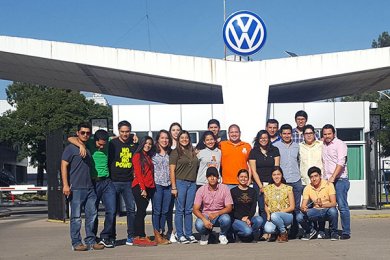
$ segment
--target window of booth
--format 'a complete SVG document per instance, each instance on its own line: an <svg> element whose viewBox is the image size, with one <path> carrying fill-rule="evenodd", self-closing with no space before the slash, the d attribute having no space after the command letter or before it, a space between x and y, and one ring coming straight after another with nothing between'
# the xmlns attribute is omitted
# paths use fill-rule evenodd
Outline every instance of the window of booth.
<svg viewBox="0 0 390 260"><path fill-rule="evenodd" d="M348 144L347 163L348 174L348 178L351 180L363 180L364 178L364 149L363 145Z"/></svg>

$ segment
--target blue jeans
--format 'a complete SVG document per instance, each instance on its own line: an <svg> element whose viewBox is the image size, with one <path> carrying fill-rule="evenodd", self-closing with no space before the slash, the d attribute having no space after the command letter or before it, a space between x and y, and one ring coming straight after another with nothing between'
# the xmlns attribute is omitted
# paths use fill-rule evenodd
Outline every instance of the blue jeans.
<svg viewBox="0 0 390 260"><path fill-rule="evenodd" d="M97 197L96 204L96 209L100 208L99 207L100 200L102 200L105 210L105 214L104 227L100 234L100 238L105 239L111 238L115 238L114 227L114 221L116 213L116 192L115 187L110 179L104 179L106 180L97 181L95 184L95 188ZM94 229L94 234L97 235L98 225L98 218L96 218Z"/></svg>
<svg viewBox="0 0 390 260"><path fill-rule="evenodd" d="M115 187L117 197L119 200L119 195L121 195L125 203L126 208L127 224L127 236L130 237L134 237L134 230L135 208L135 202L131 186L133 184L129 181L127 182L112 182ZM116 235L116 214L115 214L113 223L114 223L113 229L113 234Z"/></svg>
<svg viewBox="0 0 390 260"><path fill-rule="evenodd" d="M260 234L260 230L263 223L263 219L259 216L255 216L251 218L251 226L250 226L245 222L241 220L237 219L234 220L232 226L234 233L236 233L239 237L248 238L246 237L251 237L252 235L257 233Z"/></svg>
<svg viewBox="0 0 390 260"><path fill-rule="evenodd" d="M338 209L340 212L340 216L342 228L342 234L350 235L351 232L350 227L350 212L347 199L348 192L350 187L350 183L348 179L340 179L342 178L338 179L334 182L336 193L336 200L338 205Z"/></svg>
<svg viewBox="0 0 390 260"><path fill-rule="evenodd" d="M329 221L331 234L336 233L337 235L338 221L338 213L337 208L333 207L331 208L325 208L321 209L313 208L308 209L307 213L305 215L301 212L297 215L297 219L300 224L307 234L309 234L313 229L313 222L320 222ZM322 231L324 230L319 230Z"/></svg>
<svg viewBox="0 0 390 260"><path fill-rule="evenodd" d="M293 217L293 222L290 231L290 235L294 237L298 234L299 230L299 225L297 220L296 217L300 212L300 208L301 198L303 190L303 186L301 180L298 181L293 183L286 183L293 188L293 192L295 203L295 208L293 213L294 219Z"/></svg>
<svg viewBox="0 0 390 260"><path fill-rule="evenodd" d="M153 210L152 219L154 229L160 232L165 233L165 224L167 220L171 202L172 198L171 190L171 186L163 186L156 184L156 188L152 201Z"/></svg>
<svg viewBox="0 0 390 260"><path fill-rule="evenodd" d="M227 184L227 185L229 189L233 189L233 188L237 187L237 184Z"/></svg>
<svg viewBox="0 0 390 260"><path fill-rule="evenodd" d="M224 235L226 236L231 226L231 219L229 215L227 214L223 214L212 220L211 221L212 225L216 227L220 227L220 235ZM195 224L195 229L200 233L198 234L205 235L210 234L212 230L206 228L204 225L203 221L199 218L197 218ZM204 216L208 219L207 215Z"/></svg>
<svg viewBox="0 0 390 260"><path fill-rule="evenodd" d="M195 196L196 190L196 183L191 181L181 180L176 180L177 196L175 202L176 211L175 218L175 225L178 239L182 236L186 236L187 237L192 236L192 228L193 222L192 213ZM184 231L182 230L184 225Z"/></svg>
<svg viewBox="0 0 390 260"><path fill-rule="evenodd" d="M71 209L70 224L70 233L72 245L73 247L82 244L82 239L80 233L81 226L82 222L81 217L81 210L84 206L85 216L85 234L86 232L85 242L88 246L96 243L96 237L93 231L95 221L97 216L97 212L95 204L96 202L96 194L94 188L89 189L76 189L72 190L70 204Z"/></svg>
<svg viewBox="0 0 390 260"><path fill-rule="evenodd" d="M267 218L267 216L265 210L264 193L261 193L258 185L254 182L253 184L253 188L254 188L258 195L258 200L259 216L261 216L263 220L268 219ZM265 224L264 221L263 222L263 224Z"/></svg>
<svg viewBox="0 0 390 260"><path fill-rule="evenodd" d="M275 213L271 213L271 220L266 222L264 226L264 232L266 233L273 234L278 232L282 233L286 232L286 228L287 226L292 224L293 220L293 215L292 213L278 212L273 212Z"/></svg>

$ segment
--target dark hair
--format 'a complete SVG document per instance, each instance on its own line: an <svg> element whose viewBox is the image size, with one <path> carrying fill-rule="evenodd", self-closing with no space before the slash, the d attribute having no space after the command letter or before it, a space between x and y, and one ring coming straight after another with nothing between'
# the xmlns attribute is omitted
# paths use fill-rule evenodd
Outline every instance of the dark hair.
<svg viewBox="0 0 390 260"><path fill-rule="evenodd" d="M279 166L274 166L271 172L271 176L272 176L272 173L276 171L277 171L281 172L282 176L281 183L286 184L286 180L285 180L283 171L281 167ZM270 184L274 184L275 183L272 177L271 177Z"/></svg>
<svg viewBox="0 0 390 260"><path fill-rule="evenodd" d="M308 124L309 125L305 125L303 128L303 132L304 134L306 130L309 129L313 131L315 135L315 129L312 125Z"/></svg>
<svg viewBox="0 0 390 260"><path fill-rule="evenodd" d="M83 122L79 124L78 123L77 130L78 131L82 130L80 129L83 128L89 128L87 129L91 130L91 126L90 123L86 122Z"/></svg>
<svg viewBox="0 0 390 260"><path fill-rule="evenodd" d="M141 141L134 154L140 154L141 170L143 175L147 174L143 171L145 170L145 165L148 164L152 165L152 162L146 157L148 156L150 160L151 156L154 154L153 143L154 145L153 138L149 136L144 136L141 140ZM150 140L152 144L152 148L149 152L145 153L144 152L143 150L145 145L148 140Z"/></svg>
<svg viewBox="0 0 390 260"><path fill-rule="evenodd" d="M168 137L168 145L166 149L164 149L168 155L169 153L170 155L172 143L172 138L168 131L164 129L161 129L156 136L155 141L155 153L160 153L162 148L159 146L158 141L162 133L165 133Z"/></svg>
<svg viewBox="0 0 390 260"><path fill-rule="evenodd" d="M333 133L334 134L335 134L335 130L334 126L330 124L327 124L323 126L321 132L321 136L323 136L323 133L324 129L331 129Z"/></svg>
<svg viewBox="0 0 390 260"><path fill-rule="evenodd" d="M308 175L310 178L311 174L316 172L317 173L321 176L321 172L320 168L319 168L315 166L314 166L308 169Z"/></svg>
<svg viewBox="0 0 390 260"><path fill-rule="evenodd" d="M280 128L280 132L281 134L283 130L290 130L292 133L292 126L289 124L283 124Z"/></svg>
<svg viewBox="0 0 390 260"><path fill-rule="evenodd" d="M259 141L262 135L267 135L267 136L269 140L268 139L268 143L266 147L266 148L268 151L271 145L271 137L269 133L265 130L260 130L257 134L255 138L254 139L253 144L253 148L256 149L260 150L260 145Z"/></svg>
<svg viewBox="0 0 390 260"><path fill-rule="evenodd" d="M193 147L191 142L191 138L189 132L185 130L182 130L178 135L178 144L176 148L178 152L180 158L183 155L185 150L189 151L192 156L196 156L195 153L195 151ZM188 145L184 146L181 145L179 141L180 137L184 134L188 135L189 141Z"/></svg>
<svg viewBox="0 0 390 260"><path fill-rule="evenodd" d="M303 117L307 120L308 119L308 115L305 111L301 110L300 110L298 111L297 111L295 115L295 119L298 117Z"/></svg>
<svg viewBox="0 0 390 260"><path fill-rule="evenodd" d="M94 140L96 141L101 140L108 141L109 137L108 132L106 130L100 129L96 131L94 135Z"/></svg>
<svg viewBox="0 0 390 260"><path fill-rule="evenodd" d="M169 128L169 133L171 133L171 131L174 126L178 126L180 129L181 130L182 130L182 126L177 122L175 122L171 124Z"/></svg>
<svg viewBox="0 0 390 260"><path fill-rule="evenodd" d="M248 175L249 178L249 173L247 169L240 169L237 174L237 177L239 177L241 173L245 173L244 172Z"/></svg>
<svg viewBox="0 0 390 260"><path fill-rule="evenodd" d="M239 132L241 132L240 128L237 124L233 124L229 126L228 131L229 133L230 131L230 129L234 127L236 127L237 128Z"/></svg>
<svg viewBox="0 0 390 260"><path fill-rule="evenodd" d="M212 131L205 131L202 136L199 142L196 147L196 151L197 149L198 151L206 148L206 146L204 142L205 142L206 137L210 135L214 138L215 142L214 147L211 149L213 150L218 146L217 142L217 138L216 137L213 133Z"/></svg>
<svg viewBox="0 0 390 260"><path fill-rule="evenodd" d="M122 126L126 126L130 128L130 132L132 127L131 125L128 121L124 120L122 122L121 120L118 124L118 128L119 130Z"/></svg>
<svg viewBox="0 0 390 260"><path fill-rule="evenodd" d="M279 122L275 119L268 119L266 123L266 127L268 124L277 124L277 126L279 126Z"/></svg>
<svg viewBox="0 0 390 260"><path fill-rule="evenodd" d="M212 124L216 124L220 129L220 122L216 119L210 119L208 122L208 127Z"/></svg>

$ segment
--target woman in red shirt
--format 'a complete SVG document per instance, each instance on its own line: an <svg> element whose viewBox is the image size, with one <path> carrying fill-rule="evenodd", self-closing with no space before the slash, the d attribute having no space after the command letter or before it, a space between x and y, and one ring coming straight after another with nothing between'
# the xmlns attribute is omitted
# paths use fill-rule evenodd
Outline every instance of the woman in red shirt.
<svg viewBox="0 0 390 260"><path fill-rule="evenodd" d="M151 137L147 136L142 139L140 144L135 152L132 160L134 169L134 179L132 183L132 189L137 208L137 211L135 216L134 227L135 234L134 245L141 246L154 246L158 244L154 241L152 241L145 235L145 226L144 222L146 214L146 210L148 206L150 199L152 198L155 191L154 172L153 163L151 157L152 154L153 140Z"/></svg>

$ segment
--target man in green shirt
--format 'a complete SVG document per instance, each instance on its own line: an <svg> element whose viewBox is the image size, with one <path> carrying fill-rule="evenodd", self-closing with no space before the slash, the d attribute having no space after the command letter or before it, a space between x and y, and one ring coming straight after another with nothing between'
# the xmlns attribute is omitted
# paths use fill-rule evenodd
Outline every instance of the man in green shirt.
<svg viewBox="0 0 390 260"><path fill-rule="evenodd" d="M115 246L114 222L116 211L116 190L109 176L108 161L108 146L109 136L106 130L99 129L85 144L79 142L77 138L73 137L68 138L68 141L80 148L80 155L83 156L86 154L86 149L88 149L92 158L92 166L90 172L95 187L97 198L96 203L96 207L98 210L100 201L102 201L105 208L105 214L104 227L100 234L101 241L99 243L106 247L111 248ZM98 224L98 219L96 218L94 229L95 236L97 234Z"/></svg>

